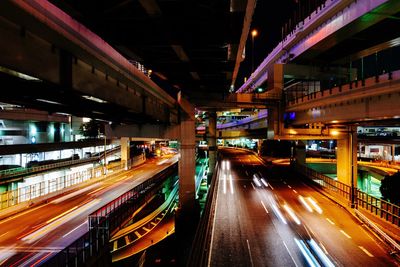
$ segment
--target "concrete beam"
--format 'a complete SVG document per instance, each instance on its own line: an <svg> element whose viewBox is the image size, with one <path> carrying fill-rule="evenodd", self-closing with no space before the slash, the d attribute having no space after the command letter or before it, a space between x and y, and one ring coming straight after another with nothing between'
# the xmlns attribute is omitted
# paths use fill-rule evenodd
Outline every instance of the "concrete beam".
<svg viewBox="0 0 400 267"><path fill-rule="evenodd" d="M165 109L175 109L176 101L149 78L107 43L98 36L51 3L46 1L29 1L15 0L13 1L0 1L0 9L2 13L0 20L0 36L8 36L0 44L0 50L4 53L0 60L0 65L38 78L42 80L63 86L70 86L79 92L102 99L129 109L141 109L137 99L144 95L148 96L151 106L148 110L150 114L156 120L168 122L168 113Z"/></svg>
<svg viewBox="0 0 400 267"><path fill-rule="evenodd" d="M295 112L295 119L292 125L301 125L309 123L337 123L362 121L397 118L400 113L400 106L398 102L400 94L400 70L392 73L391 80L388 74L381 75L377 78L373 77L365 80L365 84L363 87L360 80L357 84L353 83L351 87L347 84L340 87L336 87L322 92L318 92L290 102L286 104L286 112Z"/></svg>
<svg viewBox="0 0 400 267"><path fill-rule="evenodd" d="M118 125L116 126L106 125L106 135L109 137L117 137L115 138L127 137L134 138L138 140L159 139L163 140L172 139L179 139L181 135L180 129L179 125L168 126L162 125L158 125L144 124L142 125Z"/></svg>
<svg viewBox="0 0 400 267"><path fill-rule="evenodd" d="M339 78L349 78L354 81L357 76L357 69L353 68L350 70L349 68L331 67L328 69L323 69L318 66L313 66L293 64L284 64L283 69L284 77L286 78L312 80L327 80L334 75Z"/></svg>

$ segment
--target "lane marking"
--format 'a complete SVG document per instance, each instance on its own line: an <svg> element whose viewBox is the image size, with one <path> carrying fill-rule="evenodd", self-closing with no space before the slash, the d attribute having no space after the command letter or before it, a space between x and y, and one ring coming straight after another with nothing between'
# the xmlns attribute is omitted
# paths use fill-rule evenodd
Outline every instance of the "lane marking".
<svg viewBox="0 0 400 267"><path fill-rule="evenodd" d="M326 254L329 255L329 254L324 245L320 242L319 245L320 243L320 245L323 249Z"/></svg>
<svg viewBox="0 0 400 267"><path fill-rule="evenodd" d="M154 226L158 225L154 222L152 222L150 223Z"/></svg>
<svg viewBox="0 0 400 267"><path fill-rule="evenodd" d="M348 238L351 239L351 236L347 234L344 230L340 230L340 232Z"/></svg>
<svg viewBox="0 0 400 267"><path fill-rule="evenodd" d="M286 181L283 181L284 184L287 184Z"/></svg>
<svg viewBox="0 0 400 267"><path fill-rule="evenodd" d="M251 181L251 184L254 190L256 190L256 189L253 183Z"/></svg>
<svg viewBox="0 0 400 267"><path fill-rule="evenodd" d="M67 233L62 236L65 237L67 236L74 231L80 227L85 224L87 224L87 221L84 222L73 229Z"/></svg>
<svg viewBox="0 0 400 267"><path fill-rule="evenodd" d="M294 189L292 189L294 193L298 194L296 193L299 193Z"/></svg>
<svg viewBox="0 0 400 267"><path fill-rule="evenodd" d="M118 240L114 241L113 245L113 249L114 251L117 250L118 246L117 241Z"/></svg>
<svg viewBox="0 0 400 267"><path fill-rule="evenodd" d="M247 173L247 169L245 172L247 177L248 175L249 177L248 171Z"/></svg>
<svg viewBox="0 0 400 267"><path fill-rule="evenodd" d="M283 243L285 247L288 252L289 255L294 263L296 267L298 267L298 266L292 255L289 250L289 249L286 244L285 241L282 240Z"/></svg>
<svg viewBox="0 0 400 267"><path fill-rule="evenodd" d="M273 188L272 186L269 182L268 184L272 190L274 190L274 186Z"/></svg>
<svg viewBox="0 0 400 267"><path fill-rule="evenodd" d="M373 255L366 249L362 246L359 246L360 249L370 257L374 257L374 255Z"/></svg>
<svg viewBox="0 0 400 267"><path fill-rule="evenodd" d="M147 228L145 227L144 227L141 228L147 232L151 231Z"/></svg>
<svg viewBox="0 0 400 267"><path fill-rule="evenodd" d="M267 214L269 213L267 209L262 200L261 199L261 203Z"/></svg>
<svg viewBox="0 0 400 267"><path fill-rule="evenodd" d="M232 176L233 175L229 174L230 189L231 194L234 194L233 187L233 181Z"/></svg>
<svg viewBox="0 0 400 267"><path fill-rule="evenodd" d="M254 266L253 260L252 257L249 243L248 239L246 239L247 243L248 250L249 252L250 262L252 267Z"/></svg>
<svg viewBox="0 0 400 267"><path fill-rule="evenodd" d="M130 244L130 240L128 234L127 236L126 234L125 239L126 244Z"/></svg>
<svg viewBox="0 0 400 267"><path fill-rule="evenodd" d="M335 223L333 221L328 218L325 219L330 223L330 224L335 225Z"/></svg>
<svg viewBox="0 0 400 267"><path fill-rule="evenodd" d="M215 223L217 215L218 201L219 194L218 193L218 189L216 193L217 194L215 202L215 208L213 221L212 228L211 238L210 245L210 252L208 256L208 261L207 266L210 266L212 253L213 249L213 242L215 227ZM219 182L218 185L219 187Z"/></svg>
<svg viewBox="0 0 400 267"><path fill-rule="evenodd" d="M292 187L290 185L286 185L289 186L287 187L291 189Z"/></svg>

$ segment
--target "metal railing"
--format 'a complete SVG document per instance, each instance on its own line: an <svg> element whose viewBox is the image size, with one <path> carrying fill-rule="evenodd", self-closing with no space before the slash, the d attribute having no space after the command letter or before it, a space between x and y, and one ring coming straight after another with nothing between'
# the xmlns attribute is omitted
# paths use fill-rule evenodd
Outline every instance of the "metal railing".
<svg viewBox="0 0 400 267"><path fill-rule="evenodd" d="M213 227L212 222L215 215L216 198L218 189L218 175L219 171L218 162L217 162L210 186L209 188L205 206L200 222L197 228L188 260L186 266L197 267L204 266L208 266L208 260L210 252L211 254L210 248L211 236Z"/></svg>
<svg viewBox="0 0 400 267"><path fill-rule="evenodd" d="M0 170L0 178L4 178L11 177L19 175L24 175L43 171L57 168L61 168L67 166L99 160L104 158L104 152L100 152L99 155L94 157L82 159L73 159L55 163L47 164L45 165L26 168L21 167L3 170ZM106 151L107 156L114 153L120 151L120 146L113 148Z"/></svg>
<svg viewBox="0 0 400 267"><path fill-rule="evenodd" d="M18 204L36 199L56 192L61 193L69 190L73 186L95 178L104 178L107 176L103 176L104 169L103 165L85 170L79 171L48 180L18 188L19 189L10 190L0 194L0 210L5 209ZM125 165L122 163L112 163L107 166L108 171L112 170L115 171L124 169ZM128 162L128 166L134 165L135 162L142 160L144 156L140 155L133 158Z"/></svg>
<svg viewBox="0 0 400 267"><path fill-rule="evenodd" d="M351 187L339 181L333 179L328 176L325 175L303 165L296 165L296 169L301 173L312 180L319 185L327 189L336 196L339 197L344 200L350 200Z"/></svg>
<svg viewBox="0 0 400 267"><path fill-rule="evenodd" d="M84 266L107 266L111 265L111 257L109 241L111 235L134 211L144 204L154 191L158 189L157 185L170 176L172 173L177 171L177 163L176 163L151 178L136 186L116 199L108 203L88 216L89 230L82 236L65 248L42 263L42 266L67 266L71 267Z"/></svg>
<svg viewBox="0 0 400 267"><path fill-rule="evenodd" d="M357 204L356 208L361 208L379 217L384 220L393 224L400 227L400 206L395 205L391 203L376 197L370 195L356 188L355 193ZM345 184L335 180L327 176L317 172L306 166L300 165L296 165L296 170L312 180L312 181L326 189L335 196L350 203L351 201L350 195L351 187Z"/></svg>
<svg viewBox="0 0 400 267"><path fill-rule="evenodd" d="M366 193L358 190L357 195L357 201L358 207L362 208L395 225L400 226L400 207L384 200L377 198Z"/></svg>

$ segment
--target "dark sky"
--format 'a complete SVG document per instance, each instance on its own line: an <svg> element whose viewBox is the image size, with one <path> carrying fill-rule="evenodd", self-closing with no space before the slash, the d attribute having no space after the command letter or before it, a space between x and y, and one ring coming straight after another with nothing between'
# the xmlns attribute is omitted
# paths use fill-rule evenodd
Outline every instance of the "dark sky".
<svg viewBox="0 0 400 267"><path fill-rule="evenodd" d="M319 4L320 0L272 0L258 0L253 18L251 29L258 29L258 35L255 39L254 44L254 70L276 46L282 40L282 28L286 22L288 24L290 18L292 25L295 15L298 21L299 10L302 9L302 17L312 9L315 5ZM246 46L246 59L241 64L240 71L236 83L236 90L243 84L244 77L249 77L251 73L252 49L252 39L249 35Z"/></svg>

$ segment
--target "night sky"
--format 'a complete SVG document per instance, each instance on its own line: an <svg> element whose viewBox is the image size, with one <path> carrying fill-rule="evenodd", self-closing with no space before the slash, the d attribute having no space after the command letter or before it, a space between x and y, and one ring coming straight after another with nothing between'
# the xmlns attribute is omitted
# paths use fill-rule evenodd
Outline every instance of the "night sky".
<svg viewBox="0 0 400 267"><path fill-rule="evenodd" d="M254 70L276 46L282 39L282 29L286 23L289 29L289 20L292 27L294 25L293 21L297 21L309 14L323 1L319 0L277 0L273 1L263 0L258 0L253 18L251 29L257 29L259 35L255 38L254 47ZM249 77L251 73L252 47L252 37L249 35L246 46L246 59L241 64L240 71L236 83L236 90L243 84L244 77Z"/></svg>

